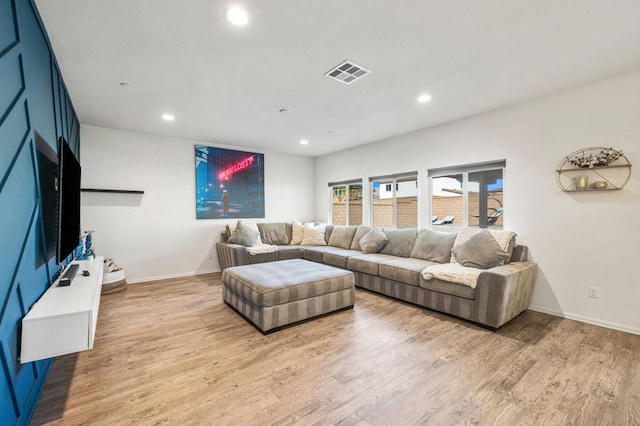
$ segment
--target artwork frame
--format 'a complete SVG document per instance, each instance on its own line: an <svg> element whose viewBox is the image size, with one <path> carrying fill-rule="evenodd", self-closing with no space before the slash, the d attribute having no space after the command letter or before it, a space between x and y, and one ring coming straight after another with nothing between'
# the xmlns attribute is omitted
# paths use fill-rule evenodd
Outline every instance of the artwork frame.
<svg viewBox="0 0 640 426"><path fill-rule="evenodd" d="M264 184L264 154L223 148L205 145L195 145L195 189L196 219L265 218Z"/></svg>

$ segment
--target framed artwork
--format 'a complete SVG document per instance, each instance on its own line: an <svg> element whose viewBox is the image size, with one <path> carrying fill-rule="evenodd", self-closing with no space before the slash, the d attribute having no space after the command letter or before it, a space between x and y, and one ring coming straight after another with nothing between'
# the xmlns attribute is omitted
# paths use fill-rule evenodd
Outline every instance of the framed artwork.
<svg viewBox="0 0 640 426"><path fill-rule="evenodd" d="M196 192L196 219L252 218L265 218L264 195L264 154L225 149L201 145L195 145Z"/></svg>

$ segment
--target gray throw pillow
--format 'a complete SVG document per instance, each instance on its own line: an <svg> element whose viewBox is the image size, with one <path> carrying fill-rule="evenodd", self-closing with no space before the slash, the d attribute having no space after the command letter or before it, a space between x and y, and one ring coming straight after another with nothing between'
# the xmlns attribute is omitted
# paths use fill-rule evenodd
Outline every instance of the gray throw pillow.
<svg viewBox="0 0 640 426"><path fill-rule="evenodd" d="M336 224L331 232L328 242L328 245L341 248L348 249L350 248L353 239L357 228L354 226L337 226Z"/></svg>
<svg viewBox="0 0 640 426"><path fill-rule="evenodd" d="M390 229L386 231L388 241L384 248L380 252L384 254L392 255L402 257L409 257L413 248L417 233L417 228L410 228L408 229Z"/></svg>
<svg viewBox="0 0 640 426"><path fill-rule="evenodd" d="M258 230L249 226L241 220L239 220L229 240L230 243L242 245L248 247L252 247L255 245L260 234Z"/></svg>
<svg viewBox="0 0 640 426"><path fill-rule="evenodd" d="M361 250L360 244L360 240L373 228L371 226L361 225L359 225L353 238L352 245L351 243L350 249L355 250Z"/></svg>
<svg viewBox="0 0 640 426"><path fill-rule="evenodd" d="M362 252L366 254L371 253L376 253L384 247L387 242L387 235L383 232L381 228L377 227L372 229L360 239L360 245Z"/></svg>
<svg viewBox="0 0 640 426"><path fill-rule="evenodd" d="M280 245L285 245L289 244L290 240L288 236L286 231L286 227L284 223L259 223L258 227L263 244Z"/></svg>
<svg viewBox="0 0 640 426"><path fill-rule="evenodd" d="M410 257L442 263L449 263L451 255L451 250L456 239L457 233L440 232L427 229L421 229L418 233L414 246L411 252Z"/></svg>
<svg viewBox="0 0 640 426"><path fill-rule="evenodd" d="M463 243L456 246L452 249L452 253L454 254L458 262L464 266L482 269L488 269L501 264L509 258L509 254L504 251L490 232L485 230L478 233L472 236Z"/></svg>

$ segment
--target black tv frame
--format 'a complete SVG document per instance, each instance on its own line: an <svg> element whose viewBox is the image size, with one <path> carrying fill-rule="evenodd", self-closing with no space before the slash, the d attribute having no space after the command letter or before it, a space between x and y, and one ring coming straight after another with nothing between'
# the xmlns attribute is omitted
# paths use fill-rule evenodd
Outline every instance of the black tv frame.
<svg viewBox="0 0 640 426"><path fill-rule="evenodd" d="M79 243L80 237L80 199L81 167L74 154L63 136L59 138L58 154L59 160L59 210L58 233L57 262L61 263L73 254Z"/></svg>

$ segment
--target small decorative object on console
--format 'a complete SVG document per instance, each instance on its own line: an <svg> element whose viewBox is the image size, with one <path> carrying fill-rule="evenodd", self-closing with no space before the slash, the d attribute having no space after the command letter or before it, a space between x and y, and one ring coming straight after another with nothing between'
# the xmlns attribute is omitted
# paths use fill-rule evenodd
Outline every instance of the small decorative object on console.
<svg viewBox="0 0 640 426"><path fill-rule="evenodd" d="M108 294L118 292L126 289L127 285L123 268L114 263L111 258L104 258L103 273L104 273L101 294Z"/></svg>

